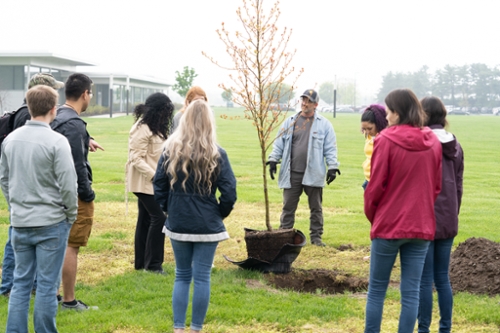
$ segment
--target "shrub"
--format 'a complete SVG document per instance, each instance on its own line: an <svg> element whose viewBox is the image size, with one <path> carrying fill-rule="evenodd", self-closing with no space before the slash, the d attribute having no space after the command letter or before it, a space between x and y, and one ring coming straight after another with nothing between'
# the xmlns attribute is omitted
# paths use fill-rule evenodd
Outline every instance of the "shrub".
<svg viewBox="0 0 500 333"><path fill-rule="evenodd" d="M83 117L87 116L86 117L98 115L107 114L109 113L109 107L105 107L100 105L92 105L88 106L85 112L81 113L81 116Z"/></svg>

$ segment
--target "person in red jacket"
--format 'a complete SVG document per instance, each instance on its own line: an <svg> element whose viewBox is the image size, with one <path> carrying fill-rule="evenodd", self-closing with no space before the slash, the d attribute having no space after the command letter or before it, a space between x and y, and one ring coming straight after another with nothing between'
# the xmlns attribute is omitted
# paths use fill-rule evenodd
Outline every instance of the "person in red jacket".
<svg viewBox="0 0 500 333"><path fill-rule="evenodd" d="M413 92L407 89L397 89L389 93L385 99L388 127L375 138L371 166L371 178L364 194L364 206L365 214L371 224L371 250L369 287L366 308L365 333L380 332L384 301L394 263L399 252L401 264L401 302L402 306L399 321L398 333L410 333L414 330L419 304L419 288L424 262L429 244L434 239L436 222L434 212L434 203L441 190L441 144L433 132L424 126L425 114L419 101Z"/></svg>
<svg viewBox="0 0 500 333"><path fill-rule="evenodd" d="M452 324L453 296L449 278L449 269L451 250L454 239L458 232L458 216L462 199L463 187L464 156L462 148L453 134L445 130L448 124L446 119L447 111L441 100L437 97L429 96L421 100L422 107L427 115L427 124L438 138L442 146L442 189L435 203L436 229L434 240L430 243L425 262L420 287L420 297L418 319L418 333L428 333L431 322L433 302L432 290L434 284L437 292L440 314L439 333L450 333Z"/></svg>

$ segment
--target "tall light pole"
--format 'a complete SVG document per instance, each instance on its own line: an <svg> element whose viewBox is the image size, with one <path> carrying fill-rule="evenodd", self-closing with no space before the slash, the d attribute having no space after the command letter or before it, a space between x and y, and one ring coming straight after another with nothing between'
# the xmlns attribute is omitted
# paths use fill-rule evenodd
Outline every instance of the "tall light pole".
<svg viewBox="0 0 500 333"><path fill-rule="evenodd" d="M336 74L335 76L334 82L333 97L333 117L336 118L336 89L337 85Z"/></svg>

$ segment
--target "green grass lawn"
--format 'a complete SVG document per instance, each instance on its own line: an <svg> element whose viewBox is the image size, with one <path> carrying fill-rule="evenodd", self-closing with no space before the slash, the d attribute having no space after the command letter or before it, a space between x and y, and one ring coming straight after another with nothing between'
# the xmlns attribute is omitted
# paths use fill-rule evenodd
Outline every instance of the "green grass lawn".
<svg viewBox="0 0 500 333"><path fill-rule="evenodd" d="M94 188L97 194L94 229L87 248L81 250L76 297L91 305L98 305L100 310L83 313L59 312L57 319L59 332L172 332L171 297L175 266L169 242L166 241L164 270L169 274L162 276L133 271L133 236L137 211L135 195L129 194L128 209L125 204L124 181L124 166L127 159L128 132L132 124L132 116L107 119L87 118L89 132L106 150L89 154L94 173ZM227 151L238 182L238 202L231 216L224 220L232 239L221 243L217 251L213 273L211 302L206 320L204 332L359 332L363 330L365 298L363 294L324 295L320 290L314 294L302 294L292 291L276 290L267 285L262 274L243 271L223 259L222 254L238 259L246 258L243 236L243 227L265 229L262 184L262 172L255 130L249 121L237 117L243 115L242 109L215 109L217 115L226 114L230 119L217 118L218 141ZM325 115L333 124L337 135L341 175L324 190L325 248L306 246L294 264L295 268L311 269L316 268L341 270L349 274L367 277L369 263L361 259L368 254L370 226L363 213L362 167L364 138L360 132L359 114L339 114L335 120L330 113ZM500 117L482 116L454 116L449 118L450 128L462 144L465 156L464 194L460 219L459 233L455 240L455 246L469 237L483 237L499 242L500 192L500 153L499 144ZM500 323L499 298L458 293L455 298L454 332L499 332ZM399 291L390 288L385 305L382 331L396 331L399 312ZM275 181L269 180L272 225L278 228L282 194ZM0 256L7 237L8 217L5 200L0 196ZM309 228L307 202L304 196L297 213L296 227L307 234ZM0 327L4 327L7 314L7 299L0 298ZM339 252L337 246L350 243L355 250ZM437 331L437 304L432 329ZM399 280L399 271L397 266L391 279Z"/></svg>

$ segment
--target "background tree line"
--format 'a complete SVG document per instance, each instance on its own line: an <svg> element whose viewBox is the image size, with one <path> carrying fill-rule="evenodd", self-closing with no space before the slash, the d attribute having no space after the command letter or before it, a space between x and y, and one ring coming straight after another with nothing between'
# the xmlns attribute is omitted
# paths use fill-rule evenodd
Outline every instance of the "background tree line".
<svg viewBox="0 0 500 333"><path fill-rule="evenodd" d="M398 88L408 88L413 90L419 98L430 95L436 96L442 99L445 104L450 105L464 107L497 107L500 103L500 68L497 67L491 68L484 64L478 63L469 65L457 66L447 65L433 73L429 73L429 69L426 65L414 72L390 72L383 76L382 86L378 93L377 98L378 102L383 102L388 93L392 90Z"/></svg>

